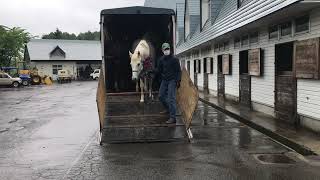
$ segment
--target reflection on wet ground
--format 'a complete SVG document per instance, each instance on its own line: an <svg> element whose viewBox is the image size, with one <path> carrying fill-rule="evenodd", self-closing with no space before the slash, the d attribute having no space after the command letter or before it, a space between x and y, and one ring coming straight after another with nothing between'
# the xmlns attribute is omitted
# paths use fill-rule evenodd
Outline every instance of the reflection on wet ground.
<svg viewBox="0 0 320 180"><path fill-rule="evenodd" d="M194 138L191 142L107 144L100 146L96 139L96 133L99 126L95 99L97 82L74 82L70 84L34 87L12 90L8 88L0 89L0 175L1 179L73 179L77 180L86 179L196 179L257 179L261 180L268 179L319 179L320 175L318 167L314 167L295 157L290 157L296 163L263 163L259 160L272 161L287 160L283 157L258 156L267 154L280 155L285 155L291 151L260 133L200 102L192 123L192 131Z"/></svg>
<svg viewBox="0 0 320 180"><path fill-rule="evenodd" d="M96 142L92 142L79 161L76 162L66 177L68 179L229 179L317 179L320 175L316 167L312 167L297 159L297 163L292 164L283 164L262 163L255 158L255 155L262 154L272 154L285 156L290 151L281 145L274 142L270 139L262 134L256 131L202 103L199 103L192 125L192 130L194 137L191 143L142 143L120 144L110 144L99 146Z"/></svg>

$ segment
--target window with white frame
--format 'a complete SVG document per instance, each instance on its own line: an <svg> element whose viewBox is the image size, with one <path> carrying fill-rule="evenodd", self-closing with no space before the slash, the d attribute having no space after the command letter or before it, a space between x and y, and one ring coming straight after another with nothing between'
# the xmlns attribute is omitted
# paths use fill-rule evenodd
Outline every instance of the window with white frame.
<svg viewBox="0 0 320 180"><path fill-rule="evenodd" d="M52 65L52 72L55 76L56 75L58 74L58 70L62 70L62 65Z"/></svg>
<svg viewBox="0 0 320 180"><path fill-rule="evenodd" d="M295 33L308 32L310 27L309 28L310 24L309 22L310 20L309 15L301 17L295 19Z"/></svg>
<svg viewBox="0 0 320 180"><path fill-rule="evenodd" d="M210 1L212 0L201 0L201 20L202 26L200 27L204 27L207 21L209 20L210 16L210 8L211 10Z"/></svg>
<svg viewBox="0 0 320 180"><path fill-rule="evenodd" d="M269 27L269 39L278 39L278 25L273 26Z"/></svg>
<svg viewBox="0 0 320 180"><path fill-rule="evenodd" d="M289 21L280 25L280 35L283 36L288 36L292 34L292 25L291 21Z"/></svg>

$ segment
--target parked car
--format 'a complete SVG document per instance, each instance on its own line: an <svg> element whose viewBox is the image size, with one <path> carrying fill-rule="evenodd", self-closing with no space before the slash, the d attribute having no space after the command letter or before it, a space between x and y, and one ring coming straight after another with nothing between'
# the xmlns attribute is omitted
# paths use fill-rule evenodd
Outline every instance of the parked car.
<svg viewBox="0 0 320 180"><path fill-rule="evenodd" d="M18 87L20 86L22 82L21 78L14 78L10 76L10 75L6 73L1 73L0 71L0 85L5 86L9 86Z"/></svg>
<svg viewBox="0 0 320 180"><path fill-rule="evenodd" d="M67 83L71 83L72 77L72 76L69 71L65 70L58 70L58 83L62 83L66 82Z"/></svg>
<svg viewBox="0 0 320 180"><path fill-rule="evenodd" d="M95 69L93 73L90 74L90 77L94 80L98 79L100 74L100 69Z"/></svg>

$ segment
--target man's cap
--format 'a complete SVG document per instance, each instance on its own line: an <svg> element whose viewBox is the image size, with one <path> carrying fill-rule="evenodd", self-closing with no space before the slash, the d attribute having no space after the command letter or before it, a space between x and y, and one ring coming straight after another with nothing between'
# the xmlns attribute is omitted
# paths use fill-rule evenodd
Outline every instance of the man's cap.
<svg viewBox="0 0 320 180"><path fill-rule="evenodd" d="M162 50L169 49L170 49L170 47L169 43L163 43L162 46Z"/></svg>

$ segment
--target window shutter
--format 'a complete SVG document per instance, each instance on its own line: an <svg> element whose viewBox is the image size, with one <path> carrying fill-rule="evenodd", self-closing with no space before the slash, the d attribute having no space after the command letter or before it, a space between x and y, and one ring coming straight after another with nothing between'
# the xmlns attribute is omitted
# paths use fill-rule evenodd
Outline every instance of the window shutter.
<svg viewBox="0 0 320 180"><path fill-rule="evenodd" d="M222 73L225 75L231 75L232 63L232 59L231 61L232 56L229 54L224 54L222 57L222 62L223 66Z"/></svg>
<svg viewBox="0 0 320 180"><path fill-rule="evenodd" d="M304 40L300 41L296 41L294 44L294 69L296 78L313 79L319 79L320 77L320 71L319 52L319 38L315 38L313 39Z"/></svg>
<svg viewBox="0 0 320 180"><path fill-rule="evenodd" d="M253 76L261 76L262 74L262 51L259 47L258 49L252 49L248 51L248 60L249 70L249 74Z"/></svg>

